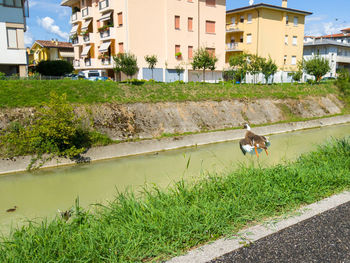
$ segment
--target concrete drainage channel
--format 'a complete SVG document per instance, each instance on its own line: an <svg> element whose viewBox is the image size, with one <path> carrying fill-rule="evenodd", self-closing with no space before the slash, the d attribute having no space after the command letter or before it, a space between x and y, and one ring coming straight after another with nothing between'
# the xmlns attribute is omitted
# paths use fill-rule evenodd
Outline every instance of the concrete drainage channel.
<svg viewBox="0 0 350 263"><path fill-rule="evenodd" d="M136 142L127 142L101 147L92 148L86 153L84 157L89 158L92 162L102 160L150 153L176 149L200 145L230 141L241 139L244 135L244 131L239 129L233 130L212 132L168 138L147 140ZM262 135L268 135L320 127L348 123L350 122L350 115L339 116L326 118L307 121L286 123L259 127L254 127L252 131ZM28 155L24 157L16 158L16 160L0 160L0 174L12 173L25 171L31 159ZM75 162L65 159L56 159L44 165L43 168L49 168L68 165L74 165Z"/></svg>
<svg viewBox="0 0 350 263"><path fill-rule="evenodd" d="M188 254L171 259L166 263L206 263L245 246L246 245L278 232L279 231L285 229L322 213L328 211L341 205L350 202L350 192L347 191L342 193L304 207L292 214L295 214L285 219L281 218L274 219L266 222L243 230L231 237L218 240L212 243L208 244L189 252ZM232 261L224 261L228 263Z"/></svg>

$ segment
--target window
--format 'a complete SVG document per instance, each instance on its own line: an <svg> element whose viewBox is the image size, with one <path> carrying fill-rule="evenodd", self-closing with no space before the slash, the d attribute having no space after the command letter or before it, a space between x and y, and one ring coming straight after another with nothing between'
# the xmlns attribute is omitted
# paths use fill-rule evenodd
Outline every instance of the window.
<svg viewBox="0 0 350 263"><path fill-rule="evenodd" d="M175 16L175 29L180 29L180 16Z"/></svg>
<svg viewBox="0 0 350 263"><path fill-rule="evenodd" d="M244 23L244 16L240 16L240 22L243 23Z"/></svg>
<svg viewBox="0 0 350 263"><path fill-rule="evenodd" d="M16 7L22 7L22 0L4 0L4 4L5 6Z"/></svg>
<svg viewBox="0 0 350 263"><path fill-rule="evenodd" d="M297 26L298 24L298 17L294 17L294 26Z"/></svg>
<svg viewBox="0 0 350 263"><path fill-rule="evenodd" d="M182 57L181 56L181 50L180 45L175 45L175 56L178 58Z"/></svg>
<svg viewBox="0 0 350 263"><path fill-rule="evenodd" d="M285 55L284 58L284 65L286 65L287 61L287 55Z"/></svg>
<svg viewBox="0 0 350 263"><path fill-rule="evenodd" d="M7 28L8 47L9 48L18 48L17 41L17 30L14 28Z"/></svg>
<svg viewBox="0 0 350 263"><path fill-rule="evenodd" d="M286 25L290 24L289 23L289 17L290 16L286 15Z"/></svg>
<svg viewBox="0 0 350 263"><path fill-rule="evenodd" d="M296 65L296 56L292 56L291 65Z"/></svg>
<svg viewBox="0 0 350 263"><path fill-rule="evenodd" d="M251 44L252 42L252 34L247 34L247 44Z"/></svg>
<svg viewBox="0 0 350 263"><path fill-rule="evenodd" d="M118 18L118 26L123 26L123 16L122 12L121 12L117 14Z"/></svg>
<svg viewBox="0 0 350 263"><path fill-rule="evenodd" d="M233 17L231 18L231 22L233 25L236 24L236 19L237 18Z"/></svg>
<svg viewBox="0 0 350 263"><path fill-rule="evenodd" d="M119 53L124 53L124 46L123 42L121 42L118 44L119 48Z"/></svg>
<svg viewBox="0 0 350 263"><path fill-rule="evenodd" d="M206 51L213 57L215 57L215 48L206 48Z"/></svg>
<svg viewBox="0 0 350 263"><path fill-rule="evenodd" d="M252 14L248 14L248 18L247 21L248 23L252 23Z"/></svg>
<svg viewBox="0 0 350 263"><path fill-rule="evenodd" d="M215 21L206 21L206 33L215 33Z"/></svg>
<svg viewBox="0 0 350 263"><path fill-rule="evenodd" d="M216 4L216 0L206 0L206 5L209 6L214 6L215 8Z"/></svg>
<svg viewBox="0 0 350 263"><path fill-rule="evenodd" d="M192 59L193 57L193 46L188 46L188 59Z"/></svg>
<svg viewBox="0 0 350 263"><path fill-rule="evenodd" d="M288 35L285 35L285 45L288 45Z"/></svg>
<svg viewBox="0 0 350 263"><path fill-rule="evenodd" d="M293 36L293 45L296 46L297 44L297 36Z"/></svg>
<svg viewBox="0 0 350 263"><path fill-rule="evenodd" d="M188 19L188 31L193 31L193 19L194 18L190 17Z"/></svg>
<svg viewBox="0 0 350 263"><path fill-rule="evenodd" d="M244 42L243 37L242 35L240 38L240 43L243 43Z"/></svg>

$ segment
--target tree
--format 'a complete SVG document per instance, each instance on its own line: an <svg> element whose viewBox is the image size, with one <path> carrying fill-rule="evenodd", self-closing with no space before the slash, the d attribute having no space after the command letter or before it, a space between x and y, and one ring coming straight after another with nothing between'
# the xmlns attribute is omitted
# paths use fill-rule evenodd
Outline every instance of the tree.
<svg viewBox="0 0 350 263"><path fill-rule="evenodd" d="M52 61L40 61L38 65L36 67L35 71L45 76L62 76L69 73L73 72L74 69L72 64L69 62L62 60L54 60Z"/></svg>
<svg viewBox="0 0 350 263"><path fill-rule="evenodd" d="M178 76L180 82L181 73L185 72L184 71L184 69L181 64L180 64L176 66L175 69Z"/></svg>
<svg viewBox="0 0 350 263"><path fill-rule="evenodd" d="M269 56L269 59L263 58L262 57L261 66L261 70L262 74L264 74L266 85L268 82L268 80L270 76L275 74L277 71L277 66L271 58Z"/></svg>
<svg viewBox="0 0 350 263"><path fill-rule="evenodd" d="M153 78L153 72L154 68L158 61L157 56L155 55L147 56L149 55L145 56L145 60L148 64L148 68L151 69L152 73L152 80Z"/></svg>
<svg viewBox="0 0 350 263"><path fill-rule="evenodd" d="M231 56L229 60L229 63L231 67L232 67L235 73L234 77L236 81L242 82L244 80L248 70L248 59L249 55L245 53L242 53L236 56Z"/></svg>
<svg viewBox="0 0 350 263"><path fill-rule="evenodd" d="M129 79L138 72L139 69L137 65L137 59L135 55L128 53L118 53L117 55L113 57L114 60L116 65L114 69L114 71L118 73L122 72L126 75L127 75Z"/></svg>
<svg viewBox="0 0 350 263"><path fill-rule="evenodd" d="M248 71L252 76L253 74L253 79L254 85L256 82L256 74L260 73L262 70L262 68L263 60L265 60L257 55L248 55Z"/></svg>
<svg viewBox="0 0 350 263"><path fill-rule="evenodd" d="M193 58L193 62L191 63L193 70L202 69L203 71L203 82L205 82L205 70L208 69L215 69L215 65L218 60L214 55L210 53L204 48L199 48L195 53Z"/></svg>
<svg viewBox="0 0 350 263"><path fill-rule="evenodd" d="M331 69L328 61L324 58L322 58L318 56L315 57L309 60L304 61L303 64L303 68L306 72L306 73L315 77L317 83L318 82L321 80L322 76L326 75Z"/></svg>

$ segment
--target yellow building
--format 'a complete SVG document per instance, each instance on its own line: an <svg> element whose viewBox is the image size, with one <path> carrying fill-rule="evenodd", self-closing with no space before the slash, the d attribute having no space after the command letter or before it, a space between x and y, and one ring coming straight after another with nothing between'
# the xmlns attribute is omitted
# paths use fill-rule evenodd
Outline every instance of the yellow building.
<svg viewBox="0 0 350 263"><path fill-rule="evenodd" d="M228 62L230 57L238 54L244 52L261 56L266 58L271 57L275 62L278 67L279 71L275 76L275 82L284 81L290 81L290 72L297 70L297 62L303 58L303 46L305 17L313 13L294 9L287 8L287 0L282 0L282 6L276 6L263 3L226 11L226 64L228 67Z"/></svg>
<svg viewBox="0 0 350 263"><path fill-rule="evenodd" d="M30 50L31 56L29 56L29 64L37 65L40 61L45 60L65 60L69 62L73 63L74 57L74 49L71 43L66 42L62 42L54 40L49 41L43 40L36 40L32 46Z"/></svg>

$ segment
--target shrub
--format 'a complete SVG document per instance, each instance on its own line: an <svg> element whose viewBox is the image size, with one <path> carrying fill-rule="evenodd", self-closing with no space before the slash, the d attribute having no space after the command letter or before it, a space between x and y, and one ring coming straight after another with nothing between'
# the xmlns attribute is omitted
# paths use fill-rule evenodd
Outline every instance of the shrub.
<svg viewBox="0 0 350 263"><path fill-rule="evenodd" d="M0 80L5 80L6 78L6 77L5 73L1 72L0 73Z"/></svg>
<svg viewBox="0 0 350 263"><path fill-rule="evenodd" d="M36 67L36 71L41 74L45 76L62 76L69 73L72 73L74 69L72 64L69 62L62 60L56 60L54 61L41 61Z"/></svg>
<svg viewBox="0 0 350 263"><path fill-rule="evenodd" d="M215 64L217 63L218 59L213 54L209 53L209 51L204 48L199 48L195 53L193 58L193 62L191 63L193 70L200 69L204 70L203 71L203 82L205 82L205 70L208 69L212 70L212 72L215 68Z"/></svg>
<svg viewBox="0 0 350 263"><path fill-rule="evenodd" d="M137 59L135 55L126 53L118 53L117 56L114 56L114 60L116 64L116 67L114 68L115 72L119 73L122 72L130 78L137 73L139 69L137 65Z"/></svg>
<svg viewBox="0 0 350 263"><path fill-rule="evenodd" d="M35 119L27 121L32 125L23 126L16 122L0 134L0 143L1 155L10 158L22 155L33 155L32 161L28 168L29 169L41 167L47 161L55 157L63 157L73 159L79 158L80 156L91 144L88 131L83 129L81 124L81 120L76 117L71 106L66 102L66 95L59 96L55 93L51 93L50 101L39 108Z"/></svg>

